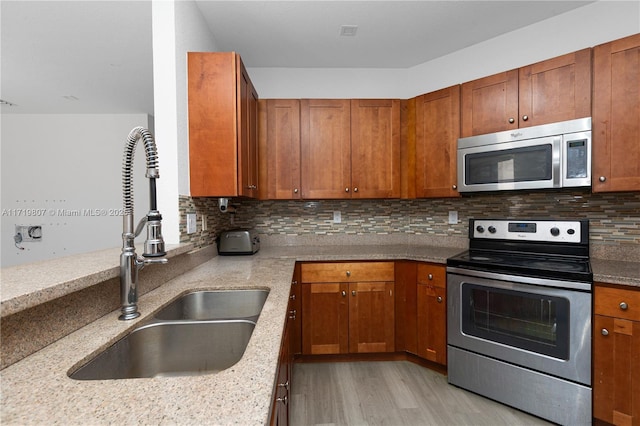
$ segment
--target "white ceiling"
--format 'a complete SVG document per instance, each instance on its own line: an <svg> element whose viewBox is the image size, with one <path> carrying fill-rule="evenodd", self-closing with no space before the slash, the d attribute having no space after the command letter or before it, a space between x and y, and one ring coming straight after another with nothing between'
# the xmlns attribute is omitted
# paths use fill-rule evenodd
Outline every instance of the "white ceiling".
<svg viewBox="0 0 640 426"><path fill-rule="evenodd" d="M196 0L219 49L239 52L248 67L294 67L407 68L590 3L585 1L235 1ZM151 1L21 1L1 0L1 99L17 104L15 108L2 105L2 113L153 113ZM358 25L356 37L340 37L340 25Z"/></svg>

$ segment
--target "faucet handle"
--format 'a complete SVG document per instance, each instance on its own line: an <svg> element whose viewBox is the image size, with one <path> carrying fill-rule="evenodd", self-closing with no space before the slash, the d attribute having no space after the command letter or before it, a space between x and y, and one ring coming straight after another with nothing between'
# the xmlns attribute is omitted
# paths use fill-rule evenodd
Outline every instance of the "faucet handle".
<svg viewBox="0 0 640 426"><path fill-rule="evenodd" d="M144 257L140 259L144 264L164 264L168 263L168 259L164 258L152 258Z"/></svg>

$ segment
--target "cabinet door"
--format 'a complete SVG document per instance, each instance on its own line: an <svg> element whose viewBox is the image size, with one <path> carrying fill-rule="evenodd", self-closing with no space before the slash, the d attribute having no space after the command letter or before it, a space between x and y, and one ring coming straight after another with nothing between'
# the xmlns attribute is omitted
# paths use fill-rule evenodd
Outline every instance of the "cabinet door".
<svg viewBox="0 0 640 426"><path fill-rule="evenodd" d="M400 100L383 99L381 100L351 100L351 170L352 198L400 198Z"/></svg>
<svg viewBox="0 0 640 426"><path fill-rule="evenodd" d="M447 363L446 347L447 343L446 328L446 268L440 265L419 262L417 270L417 341L418 347L417 354L426 359L443 365Z"/></svg>
<svg viewBox="0 0 640 426"><path fill-rule="evenodd" d="M302 354L339 354L348 352L348 317L349 313L347 296L348 284L336 283L302 283Z"/></svg>
<svg viewBox="0 0 640 426"><path fill-rule="evenodd" d="M268 99L267 104L267 199L297 199L301 198L300 183L300 101L296 99Z"/></svg>
<svg viewBox="0 0 640 426"><path fill-rule="evenodd" d="M594 47L594 94L592 130L593 156L593 178L592 187L594 192L633 191L640 191L640 89L640 34L632 36Z"/></svg>
<svg viewBox="0 0 640 426"><path fill-rule="evenodd" d="M617 425L640 425L640 322L599 315L594 315L594 357L593 361L594 377L593 389L594 401L593 414L595 418Z"/></svg>
<svg viewBox="0 0 640 426"><path fill-rule="evenodd" d="M237 135L238 129L236 99L237 95L236 62L239 58L233 53L190 53L188 55L188 93L190 190L192 196L238 196L238 142Z"/></svg>
<svg viewBox="0 0 640 426"><path fill-rule="evenodd" d="M302 298L301 291L301 285L300 264L296 263L294 270L294 272L290 294L289 307L290 346L291 356L302 353L302 319L302 306L301 302Z"/></svg>
<svg viewBox="0 0 640 426"><path fill-rule="evenodd" d="M418 356L443 365L447 364L446 351L446 289L432 285L418 284L417 289L417 301L418 305L417 322L418 333L417 338L417 352Z"/></svg>
<svg viewBox="0 0 640 426"><path fill-rule="evenodd" d="M242 62L237 60L238 92L238 140L239 146L237 164L238 162L238 187L237 191L238 195L242 196L255 198L258 194L258 157L257 159L258 145L257 125L258 119L258 96L254 87Z"/></svg>
<svg viewBox="0 0 640 426"><path fill-rule="evenodd" d="M568 54L527 66L519 69L519 106L518 121L519 127L527 127L591 116L591 49L585 49L580 51Z"/></svg>
<svg viewBox="0 0 640 426"><path fill-rule="evenodd" d="M466 137L518 128L518 70L516 69L462 84L461 88L462 118L462 127L461 131L462 137Z"/></svg>
<svg viewBox="0 0 640 426"><path fill-rule="evenodd" d="M416 99L416 197L455 197L459 196L457 189L457 141L460 136L460 86L455 86L420 96Z"/></svg>
<svg viewBox="0 0 640 426"><path fill-rule="evenodd" d="M394 289L394 282L360 282L349 284L349 353L393 352L395 348Z"/></svg>
<svg viewBox="0 0 640 426"><path fill-rule="evenodd" d="M350 198L351 194L350 115L350 100L341 100L303 99L301 103L301 175L302 197L309 199L329 199Z"/></svg>

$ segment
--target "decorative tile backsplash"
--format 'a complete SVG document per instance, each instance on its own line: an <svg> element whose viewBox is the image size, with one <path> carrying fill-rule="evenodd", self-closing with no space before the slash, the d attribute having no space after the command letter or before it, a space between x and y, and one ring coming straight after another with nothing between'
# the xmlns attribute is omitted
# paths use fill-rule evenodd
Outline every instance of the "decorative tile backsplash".
<svg viewBox="0 0 640 426"><path fill-rule="evenodd" d="M571 219L590 219L590 242L617 245L632 244L634 249L640 246L640 193L591 194L588 190L563 190L559 191L546 191L486 193L471 194L452 199L378 200L268 201L233 199L231 203L236 206L236 214L222 213L218 210L217 198L196 198L180 195L181 242L193 242L200 246L211 244L220 231L236 228L255 228L261 235L332 235L409 234L458 237L466 237L468 232L468 218L510 218L519 219L536 218ZM186 216L187 212L196 212L198 219L197 233L186 235ZM448 224L450 210L458 213L458 224ZM341 211L341 223L333 223L333 211ZM206 216L207 230L202 230L202 215Z"/></svg>

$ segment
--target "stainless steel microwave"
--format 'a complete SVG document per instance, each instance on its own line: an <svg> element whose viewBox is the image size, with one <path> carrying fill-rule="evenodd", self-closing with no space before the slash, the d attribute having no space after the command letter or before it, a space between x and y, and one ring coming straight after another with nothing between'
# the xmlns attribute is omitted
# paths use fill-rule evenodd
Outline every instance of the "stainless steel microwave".
<svg viewBox="0 0 640 426"><path fill-rule="evenodd" d="M591 117L562 122L458 139L457 152L457 173L458 191L466 192L554 188L591 186Z"/></svg>

